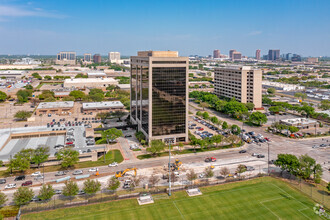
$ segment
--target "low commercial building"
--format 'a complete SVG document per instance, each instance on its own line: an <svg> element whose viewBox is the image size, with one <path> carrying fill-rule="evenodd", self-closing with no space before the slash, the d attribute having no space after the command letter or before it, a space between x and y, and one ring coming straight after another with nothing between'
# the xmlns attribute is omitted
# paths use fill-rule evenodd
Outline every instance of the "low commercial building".
<svg viewBox="0 0 330 220"><path fill-rule="evenodd" d="M305 86L296 85L283 83L267 81L262 81L262 86L266 88L275 88L277 90L289 91L304 90L305 88Z"/></svg>
<svg viewBox="0 0 330 220"><path fill-rule="evenodd" d="M130 91L131 86L129 85L131 84L118 84L119 89L127 91Z"/></svg>
<svg viewBox="0 0 330 220"><path fill-rule="evenodd" d="M88 78L102 78L106 77L106 74L104 72L98 71L100 72L87 72Z"/></svg>
<svg viewBox="0 0 330 220"><path fill-rule="evenodd" d="M119 101L108 101L106 102L95 102L83 103L82 108L82 112L84 113L88 113L93 112L93 113L97 112L98 113L103 112L107 112L120 111L124 110L124 105Z"/></svg>
<svg viewBox="0 0 330 220"><path fill-rule="evenodd" d="M36 115L44 114L48 114L67 115L71 115L74 111L74 102L72 101L67 101L63 102L43 102L39 104L36 110Z"/></svg>
<svg viewBox="0 0 330 220"><path fill-rule="evenodd" d="M0 78L4 78L3 77L7 79L20 79L28 73L26 71L18 70L6 70L4 71L0 71Z"/></svg>
<svg viewBox="0 0 330 220"><path fill-rule="evenodd" d="M296 118L294 119L290 119L280 120L280 123L290 126L294 126L299 128L300 129L305 129L316 127L314 126L318 127L319 123L315 120L304 118Z"/></svg>
<svg viewBox="0 0 330 220"><path fill-rule="evenodd" d="M99 88L103 90L105 90L108 86L113 85L117 86L118 85L118 81L112 78L76 78L72 79L66 79L64 82L63 86L67 88L83 89L88 88Z"/></svg>

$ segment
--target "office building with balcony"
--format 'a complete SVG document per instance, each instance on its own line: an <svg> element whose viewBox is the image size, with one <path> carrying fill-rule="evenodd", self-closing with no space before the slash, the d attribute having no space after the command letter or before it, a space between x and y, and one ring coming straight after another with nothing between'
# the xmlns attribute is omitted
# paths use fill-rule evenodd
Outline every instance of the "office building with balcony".
<svg viewBox="0 0 330 220"><path fill-rule="evenodd" d="M258 49L256 51L256 59L259 60L260 60L260 55L261 51L262 50Z"/></svg>
<svg viewBox="0 0 330 220"><path fill-rule="evenodd" d="M213 53L213 58L220 58L220 50L214 50Z"/></svg>
<svg viewBox="0 0 330 220"><path fill-rule="evenodd" d="M161 140L166 142L170 140L174 142L184 142L188 141L188 81L189 57L179 57L177 51L140 51L137 56L130 57L131 67L131 101L130 114L131 122L138 125L138 130L143 132L148 140Z"/></svg>
<svg viewBox="0 0 330 220"><path fill-rule="evenodd" d="M56 63L56 64L63 65L75 65L76 63L76 52L61 52L57 54Z"/></svg>
<svg viewBox="0 0 330 220"><path fill-rule="evenodd" d="M233 67L215 68L215 86L214 90L215 94L219 97L224 97L231 98L235 97L236 100L243 103L247 103L249 102L254 104L256 109L262 108L262 71L259 69L253 69L252 67L244 66L237 66Z"/></svg>

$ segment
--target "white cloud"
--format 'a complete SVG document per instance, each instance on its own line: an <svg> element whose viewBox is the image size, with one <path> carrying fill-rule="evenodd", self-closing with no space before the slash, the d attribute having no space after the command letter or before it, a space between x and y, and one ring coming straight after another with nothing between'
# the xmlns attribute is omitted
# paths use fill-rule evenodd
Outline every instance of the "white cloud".
<svg viewBox="0 0 330 220"><path fill-rule="evenodd" d="M247 34L250 36L253 36L262 34L264 32L260 31L253 31Z"/></svg>
<svg viewBox="0 0 330 220"><path fill-rule="evenodd" d="M40 17L59 18L65 18L66 16L45 11L43 9L39 8L35 8L33 9L24 7L12 6L4 5L0 5L0 21L5 17Z"/></svg>

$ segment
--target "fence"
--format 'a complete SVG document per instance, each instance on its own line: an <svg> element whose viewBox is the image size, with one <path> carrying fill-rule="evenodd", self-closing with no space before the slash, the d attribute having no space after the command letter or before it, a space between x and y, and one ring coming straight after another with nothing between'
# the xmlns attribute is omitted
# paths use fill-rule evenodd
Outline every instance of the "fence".
<svg viewBox="0 0 330 220"><path fill-rule="evenodd" d="M290 174L286 172L282 172L284 173L272 173L271 177L280 178L286 180L292 186L299 191L313 199L315 201L322 204L323 205L328 209L330 209L330 201L329 194L326 190L326 187L324 182L320 184L316 184L309 182Z"/></svg>

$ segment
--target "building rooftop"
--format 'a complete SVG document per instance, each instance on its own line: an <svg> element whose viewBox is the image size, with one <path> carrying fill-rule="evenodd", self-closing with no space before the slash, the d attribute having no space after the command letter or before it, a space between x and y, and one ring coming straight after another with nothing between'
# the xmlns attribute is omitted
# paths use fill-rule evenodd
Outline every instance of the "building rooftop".
<svg viewBox="0 0 330 220"><path fill-rule="evenodd" d="M130 84L118 84L117 86L121 89L129 89L130 88Z"/></svg>
<svg viewBox="0 0 330 220"><path fill-rule="evenodd" d="M61 108L72 108L74 105L74 101L66 101L64 102L43 102L38 105L37 109L44 109Z"/></svg>
<svg viewBox="0 0 330 220"><path fill-rule="evenodd" d="M138 51L138 56L145 57L151 57L149 56L154 57L178 57L178 51Z"/></svg>
<svg viewBox="0 0 330 220"><path fill-rule="evenodd" d="M117 83L117 80L116 80L112 78L76 78L72 79L65 79L64 83L105 83L103 82L112 83Z"/></svg>
<svg viewBox="0 0 330 220"><path fill-rule="evenodd" d="M125 106L119 101L109 101L107 102L95 102L83 103L83 109L87 110L88 109L100 109L117 108L122 108Z"/></svg>
<svg viewBox="0 0 330 220"><path fill-rule="evenodd" d="M315 120L304 118L297 118L293 119L284 119L280 121L291 124L312 124L318 122Z"/></svg>

